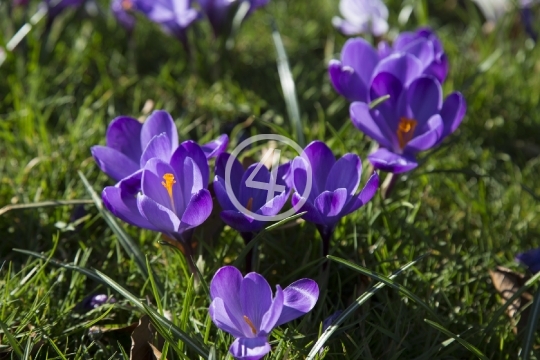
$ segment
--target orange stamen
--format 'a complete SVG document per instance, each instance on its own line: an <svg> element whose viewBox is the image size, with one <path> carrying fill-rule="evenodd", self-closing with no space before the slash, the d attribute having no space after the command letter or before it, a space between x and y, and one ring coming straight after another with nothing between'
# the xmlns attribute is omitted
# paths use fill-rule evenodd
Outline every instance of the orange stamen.
<svg viewBox="0 0 540 360"><path fill-rule="evenodd" d="M173 186L176 182L173 174L169 173L167 173L163 175L164 182L160 183L164 186L168 193L174 211L173 189Z"/></svg>
<svg viewBox="0 0 540 360"><path fill-rule="evenodd" d="M122 0L121 5L124 10L131 10L133 6L133 4L131 0Z"/></svg>
<svg viewBox="0 0 540 360"><path fill-rule="evenodd" d="M414 131L417 125L417 121L409 118L401 117L398 125L397 134L399 145L402 150L412 138L414 134Z"/></svg>
<svg viewBox="0 0 540 360"><path fill-rule="evenodd" d="M246 316L244 314L243 318L244 320L249 326L250 327L253 334L254 335L258 334L257 333L257 331L254 325L250 319Z"/></svg>
<svg viewBox="0 0 540 360"><path fill-rule="evenodd" d="M250 211L252 210L253 202L253 197L250 197L247 203L246 208L249 212Z"/></svg>

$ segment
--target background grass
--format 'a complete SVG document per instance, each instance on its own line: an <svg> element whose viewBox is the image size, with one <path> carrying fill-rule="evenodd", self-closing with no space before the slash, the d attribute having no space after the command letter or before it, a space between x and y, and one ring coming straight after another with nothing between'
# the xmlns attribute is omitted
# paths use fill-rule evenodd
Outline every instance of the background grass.
<svg viewBox="0 0 540 360"><path fill-rule="evenodd" d="M364 208L341 221L330 254L353 262L378 274L387 275L419 256L432 252L394 280L422 301L385 286L343 323L326 344L325 359L474 359L473 352L423 319L429 319L469 343L490 359L518 359L525 338L514 334L487 272L499 264L517 269L512 257L518 252L539 246L540 174L540 49L524 34L518 13L507 14L492 32L485 33L480 15L470 1L390 1L392 33L431 24L444 43L452 68L444 92L462 91L469 105L466 117L458 131L440 147L425 156L425 164L399 180L389 200L377 197ZM329 59L338 57L345 38L331 27L331 17L338 14L336 0L274 0L245 23L229 53L213 40L207 22L200 22L190 34L194 52L190 62L180 44L141 18L131 37L109 15L106 1L99 2L100 13L90 17L85 11L65 11L49 29L40 23L0 68L0 206L55 200L91 199L77 172L82 172L98 193L112 182L98 169L88 151L93 144L103 144L107 123L120 114L143 117L152 109L165 109L173 115L182 138L208 141L223 132L231 133L231 149L246 136L277 131L292 134L280 85L271 25L273 20L283 39L296 85L305 138L325 140L338 155L353 151L365 159L372 143L350 124L347 102L333 91L325 69ZM66 263L100 271L155 308L159 302L179 328L207 349L214 347L218 358L224 358L232 338L214 327L206 313L209 302L203 286L194 289L182 256L170 247L161 245L157 234L121 224L148 259L164 291L158 296L93 204L13 210L0 215L0 358L122 359L122 345L129 354L130 331L106 331L102 326L123 327L137 321L145 311L96 279L11 249L15 248L33 251ZM308 315L273 332L270 359L302 359L308 354L320 332L323 319L348 306L375 281L339 263L331 262L327 282L321 274L320 241L313 224L295 222L264 235L259 244L260 259L257 268L272 283L284 286L301 277L312 277L321 283L321 296L315 309ZM221 228L217 214L198 231L201 274L207 282L221 265L233 262L244 247L241 238L229 228ZM0 3L0 43L5 43L38 6L33 2L28 11L9 8L9 1ZM112 293L119 301L87 313L78 311L78 302L92 293ZM173 334L167 343L169 360L198 357ZM411 4L415 9L407 22L397 22L401 9ZM534 353L540 343L534 338Z"/></svg>

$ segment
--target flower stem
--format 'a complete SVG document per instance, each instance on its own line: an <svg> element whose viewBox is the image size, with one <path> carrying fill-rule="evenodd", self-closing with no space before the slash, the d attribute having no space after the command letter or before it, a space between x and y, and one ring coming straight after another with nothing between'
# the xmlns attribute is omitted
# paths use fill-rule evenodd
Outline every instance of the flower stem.
<svg viewBox="0 0 540 360"><path fill-rule="evenodd" d="M198 284L200 280L199 273L198 269L194 261L193 257L194 253L193 252L192 245L193 229L188 230L181 234L176 234L172 237L176 240L174 246L181 251L185 258L189 268L194 277L195 284Z"/></svg>
<svg viewBox="0 0 540 360"><path fill-rule="evenodd" d="M334 230L334 226L320 225L316 225L322 240L322 256L325 257L329 254L329 251L330 241L333 235ZM328 263L326 261L323 265L323 270L327 268Z"/></svg>
<svg viewBox="0 0 540 360"><path fill-rule="evenodd" d="M392 173L388 173L382 185L381 186L381 191L383 199L387 199L390 194L392 191L394 186L398 179L399 175L397 174Z"/></svg>
<svg viewBox="0 0 540 360"><path fill-rule="evenodd" d="M254 249L251 249L246 256L245 261L245 269L246 273L248 273L252 271L253 267ZM242 237L246 246L247 246L250 241L254 238L254 234L251 232L241 232L240 234Z"/></svg>

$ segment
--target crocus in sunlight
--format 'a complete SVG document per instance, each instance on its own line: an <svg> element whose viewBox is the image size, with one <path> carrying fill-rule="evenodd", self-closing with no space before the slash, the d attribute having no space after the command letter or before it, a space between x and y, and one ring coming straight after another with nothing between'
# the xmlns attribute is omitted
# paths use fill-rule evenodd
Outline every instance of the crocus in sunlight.
<svg viewBox="0 0 540 360"><path fill-rule="evenodd" d="M521 253L516 256L516 261L517 261L523 264L528 267L528 268L532 273L536 273L540 271L540 248L536 248L538 249L533 249L528 251L524 253Z"/></svg>
<svg viewBox="0 0 540 360"><path fill-rule="evenodd" d="M415 78L425 74L435 76L441 83L446 78L448 71L448 65L447 58L440 41L432 31L426 28L422 28L414 32L406 32L398 36L392 47L385 42L381 42L376 50L372 45L362 38L349 39L345 44L341 52L341 60L331 60L329 64L329 73L330 79L336 91L350 101L358 101L367 102L370 98L370 88L373 80L379 73L387 71L388 66L397 66L393 58L400 55L409 54L413 59L414 65L401 68L400 78L405 79L408 83L412 82ZM403 66L408 65L404 61Z"/></svg>
<svg viewBox="0 0 540 360"><path fill-rule="evenodd" d="M319 289L317 283L310 279L299 279L284 289L277 285L275 295L272 294L272 290L266 279L258 273L252 272L243 277L239 270L232 266L226 266L219 269L214 276L210 284L210 294L212 301L209 309L210 317L218 328L231 334L235 339L229 349L235 359L256 360L260 359L270 352L271 347L267 339L274 328L297 318L311 311L316 304L319 294Z"/></svg>
<svg viewBox="0 0 540 360"><path fill-rule="evenodd" d="M420 65L416 59L409 54L395 54L390 57L384 72L380 72L373 80L370 91L372 100L389 94L389 98L372 110L367 102L353 102L350 107L350 114L353 124L366 135L378 142L380 148L367 157L375 168L397 174L409 171L418 166L416 154L436 146L446 137L455 131L463 119L466 109L466 104L462 95L457 92L452 93L443 102L443 97L441 85L437 79L428 75L413 78L412 82L408 80L409 75L420 72Z"/></svg>
<svg viewBox="0 0 540 360"><path fill-rule="evenodd" d="M337 160L326 144L320 141L313 141L304 150L302 154L293 160L287 178L296 192L292 195L292 204L298 212L308 211L302 218L315 224L323 240L323 257L328 254L330 240L336 225L341 218L365 205L374 195L378 188L379 178L376 172L371 176L362 190L357 194L356 192L360 183L362 171L361 159L355 154L349 153ZM307 185L308 167L311 167L312 175L312 188L307 198L302 198L301 194L303 194ZM305 202L301 207L300 202Z"/></svg>
<svg viewBox="0 0 540 360"><path fill-rule="evenodd" d="M332 20L333 25L344 34L348 36L362 34L371 34L375 36L380 36L384 34L388 31L388 9L382 0L341 0L339 4L339 9L343 18L335 17Z"/></svg>
<svg viewBox="0 0 540 360"><path fill-rule="evenodd" d="M172 117L165 111L159 110L152 113L143 124L131 117L123 116L114 119L110 124L106 133L106 146L92 146L91 151L93 156L101 170L116 181L133 176L140 178L140 171L151 158L158 157L167 163L178 147L178 133ZM201 147L207 158L215 157L225 150L228 143L228 135L223 135Z"/></svg>
<svg viewBox="0 0 540 360"><path fill-rule="evenodd" d="M233 18L241 3L245 3L249 5L246 15L247 16L252 13L257 9L266 5L270 0L197 0L209 21L216 37L228 31L231 25Z"/></svg>

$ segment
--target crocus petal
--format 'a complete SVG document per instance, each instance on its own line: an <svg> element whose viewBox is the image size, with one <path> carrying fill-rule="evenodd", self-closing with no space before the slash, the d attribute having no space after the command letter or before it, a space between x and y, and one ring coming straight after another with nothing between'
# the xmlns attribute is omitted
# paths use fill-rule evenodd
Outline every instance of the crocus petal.
<svg viewBox="0 0 540 360"><path fill-rule="evenodd" d="M425 38L418 38L401 49L401 51L414 55L421 62L425 68L431 64L434 59L435 53L434 46L432 42Z"/></svg>
<svg viewBox="0 0 540 360"><path fill-rule="evenodd" d="M271 199L255 212L261 215L271 217L277 215L283 207L288 199L289 191L285 191Z"/></svg>
<svg viewBox="0 0 540 360"><path fill-rule="evenodd" d="M449 67L448 60L446 54L442 54L439 59L435 59L424 71L424 74L434 76L439 82L443 83L447 76L449 71Z"/></svg>
<svg viewBox="0 0 540 360"><path fill-rule="evenodd" d="M237 210L225 210L220 213L221 219L228 225L232 228L240 232L257 232L261 230L265 226L266 222L256 220L248 215L241 212Z"/></svg>
<svg viewBox="0 0 540 360"><path fill-rule="evenodd" d="M406 101L412 112L412 118L418 122L418 127L421 127L433 115L438 113L442 105L442 89L440 83L434 78L430 76L423 76L412 82L407 91L407 99Z"/></svg>
<svg viewBox="0 0 540 360"><path fill-rule="evenodd" d="M211 318L214 323L218 328L231 334L233 337L238 338L244 336L243 330L239 327L238 321L244 321L240 318L235 318L231 313L229 308L225 304L223 299L217 296L211 303L209 309L209 314Z"/></svg>
<svg viewBox="0 0 540 360"><path fill-rule="evenodd" d="M142 179L142 193L152 199L159 204L171 210L176 213L181 214L185 207L184 202L188 200L183 197L182 179L175 175L177 174L168 163L156 158L149 160L143 172ZM166 177L172 174L172 183L167 183ZM169 191L167 186L170 186L170 194ZM184 177L189 177L186 173ZM192 198L190 193L188 198Z"/></svg>
<svg viewBox="0 0 540 360"><path fill-rule="evenodd" d="M150 141L146 147L140 159L140 167L144 167L149 160L153 158L158 158L164 161L168 162L170 159L172 151L171 150L171 141L165 133L154 136Z"/></svg>
<svg viewBox="0 0 540 360"><path fill-rule="evenodd" d="M540 269L540 248L536 249L534 249L517 255L516 260L527 266L532 273L537 273Z"/></svg>
<svg viewBox="0 0 540 360"><path fill-rule="evenodd" d="M139 170L139 165L122 153L115 149L104 146L92 146L91 152L96 162L100 169L114 180L119 181L124 178Z"/></svg>
<svg viewBox="0 0 540 360"><path fill-rule="evenodd" d="M355 211L364 205L372 199L379 187L379 175L375 172L369 179L364 187L359 194L353 197L346 205L341 213L341 216L344 216Z"/></svg>
<svg viewBox="0 0 540 360"><path fill-rule="evenodd" d="M417 167L418 165L417 161L413 156L401 155L396 154L392 152L385 148L381 148L368 156L369 160L375 168L385 171L397 174L409 171Z"/></svg>
<svg viewBox="0 0 540 360"><path fill-rule="evenodd" d="M264 316L270 308L272 304L272 291L266 279L258 273L252 272L245 276L241 284L240 293L240 297L243 313L252 323L256 331L249 336L255 337L261 329L262 320Z"/></svg>
<svg viewBox="0 0 540 360"><path fill-rule="evenodd" d="M280 189L285 187L283 185L271 184L271 178L269 170L261 163L255 163L247 168L240 181L240 191L238 200L245 208L249 204L251 204L251 208L255 211L263 206L267 201L276 196L276 192L281 193Z"/></svg>
<svg viewBox="0 0 540 360"><path fill-rule="evenodd" d="M315 206L319 211L323 217L333 217L338 216L343 208L347 201L347 190L343 188L332 191L324 191L316 198L315 202Z"/></svg>
<svg viewBox="0 0 540 360"><path fill-rule="evenodd" d="M235 359L240 360L258 360L262 358L271 351L270 345L265 337L246 338L240 337L235 340L230 346L229 350Z"/></svg>
<svg viewBox="0 0 540 360"><path fill-rule="evenodd" d="M206 187L209 181L209 172L210 172L207 160L207 157L202 147L192 140L188 140L183 142L180 146L186 150L186 154L193 160L195 164L198 168L201 174L203 186ZM171 156L171 166L174 162Z"/></svg>
<svg viewBox="0 0 540 360"><path fill-rule="evenodd" d="M422 73L423 67L419 60L410 54L404 53L396 53L382 60L377 66L374 71L376 74L384 72L388 72L398 78L403 85L407 86Z"/></svg>
<svg viewBox="0 0 540 360"><path fill-rule="evenodd" d="M106 143L108 147L118 150L132 160L133 162L138 163L143 150L139 141L141 135L142 125L139 121L133 118L125 116L115 118L109 125L106 134Z"/></svg>
<svg viewBox="0 0 540 360"><path fill-rule="evenodd" d="M267 335L271 333L281 315L283 307L284 301L284 296L283 291L278 284L276 288L276 293L269 309L263 317L260 331L260 335Z"/></svg>
<svg viewBox="0 0 540 360"><path fill-rule="evenodd" d="M370 82L373 74L373 72L379 61L379 55L372 45L362 38L355 38L347 41L342 49L341 58L343 65L352 67L366 88Z"/></svg>
<svg viewBox="0 0 540 360"><path fill-rule="evenodd" d="M428 121L429 130L418 136L412 139L405 147L404 151L414 153L427 150L436 145L443 133L444 124L440 115L436 114L431 117Z"/></svg>
<svg viewBox="0 0 540 360"><path fill-rule="evenodd" d="M212 198L210 192L206 189L201 189L191 197L183 215L181 219L183 229L187 229L195 227L201 225L210 215L212 211L212 205L213 207Z"/></svg>
<svg viewBox="0 0 540 360"><path fill-rule="evenodd" d="M339 159L329 171L330 176L328 176L325 188L324 190L333 191L339 188L345 188L348 194L354 194L359 184L362 166L360 158L354 154L348 153Z"/></svg>
<svg viewBox="0 0 540 360"><path fill-rule="evenodd" d="M175 233L179 229L180 221L174 212L143 194L139 194L137 198L137 202L140 213L152 224L160 231L166 233Z"/></svg>
<svg viewBox="0 0 540 360"><path fill-rule="evenodd" d="M387 20L383 18L379 17L373 17L371 20L371 31L374 36L381 36L388 32L389 26Z"/></svg>
<svg viewBox="0 0 540 360"><path fill-rule="evenodd" d="M466 110L466 103L461 93L454 92L447 97L444 102L440 114L444 123L444 132L442 137L446 137L455 131L460 124L465 114Z"/></svg>
<svg viewBox="0 0 540 360"><path fill-rule="evenodd" d="M320 213L316 207L310 201L305 198L301 197L296 191L292 196L291 203L294 208L295 208L296 212L302 212L306 211L306 213L301 217L305 220L316 224L326 224L322 218ZM298 205L303 201L303 206Z"/></svg>
<svg viewBox="0 0 540 360"><path fill-rule="evenodd" d="M142 127L141 136L141 145L143 149L146 148L147 144L151 141L154 136L164 133L167 135L170 140L171 144L171 149L176 149L178 146L178 133L175 125L173 120L171 116L167 111L159 110L155 111L147 118Z"/></svg>
<svg viewBox="0 0 540 360"><path fill-rule="evenodd" d="M207 159L213 158L218 156L225 151L228 144L229 140L228 136L226 134L222 134L216 139L207 143L202 145L201 147Z"/></svg>
<svg viewBox="0 0 540 360"><path fill-rule="evenodd" d="M368 32L368 23L360 24L362 25L352 23L345 19L336 16L332 18L332 25L342 33L345 35L350 36L356 35Z"/></svg>
<svg viewBox="0 0 540 360"><path fill-rule="evenodd" d="M322 141L314 141L308 144L301 155L301 157L308 161L312 171L312 190L310 190L316 194L322 192L326 183L328 174L328 170L335 164L336 160L330 148ZM299 191L303 193L298 189L295 190Z"/></svg>
<svg viewBox="0 0 540 360"><path fill-rule="evenodd" d="M350 116L353 123L358 129L371 138L379 143L381 146L390 147L397 141L390 131L384 119L377 115L380 114L378 110L370 110L368 104L361 102L353 102L350 107Z"/></svg>
<svg viewBox="0 0 540 360"><path fill-rule="evenodd" d="M230 183L233 193L229 195L226 190L226 177L225 175L226 165L232 155L225 153L217 156L215 168L214 189L218 202L224 210L236 210L236 208L230 200L230 196L235 196L237 200L239 199L240 185L244 171L243 167L236 158L232 159L232 165L228 180Z"/></svg>
<svg viewBox="0 0 540 360"><path fill-rule="evenodd" d="M316 282L310 279L300 279L291 284L283 290L284 300L283 308L280 316L276 324L278 326L293 320L311 311L317 302L319 295L319 288Z"/></svg>
<svg viewBox="0 0 540 360"><path fill-rule="evenodd" d="M102 193L102 197L105 207L118 218L130 224L143 228L153 230L157 230L157 228L141 215L137 206L136 193L132 193L116 186L108 186L110 187L105 187Z"/></svg>

